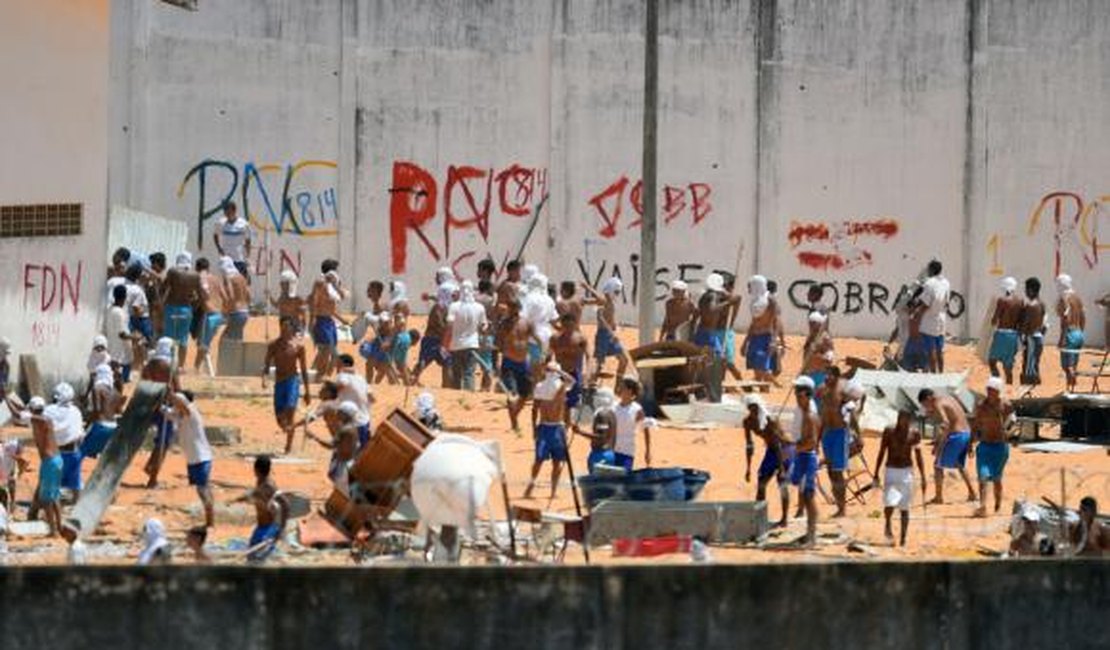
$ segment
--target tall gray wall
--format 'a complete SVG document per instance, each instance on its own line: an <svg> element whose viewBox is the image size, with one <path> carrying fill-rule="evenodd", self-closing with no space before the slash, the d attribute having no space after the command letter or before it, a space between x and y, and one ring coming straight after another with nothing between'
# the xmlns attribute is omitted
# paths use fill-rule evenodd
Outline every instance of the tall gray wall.
<svg viewBox="0 0 1110 650"><path fill-rule="evenodd" d="M1110 632L1110 564L1098 560L928 563L832 563L747 566L667 566L498 568L254 569L239 567L171 567L161 570L113 567L0 569L0 634L6 650L53 648L187 648L286 649L448 648L499 649L660 650L676 648L945 648L1104 648Z"/></svg>
<svg viewBox="0 0 1110 650"><path fill-rule="evenodd" d="M643 59L643 3L636 0L437 0L204 0L195 14L144 0L118 0L114 5L111 201L187 220L201 254L213 254L210 215L228 195L247 205L256 223L272 231L255 264L260 273L285 265L313 275L320 259L337 255L351 281L398 276L425 290L436 267L454 264L469 274L481 256L503 262L519 250L541 196L549 195L525 252L556 277L589 281L619 273L628 287L623 317L630 319L635 295ZM1096 0L749 0L661 2L660 89L660 284L681 277L695 286L713 269L774 277L788 306L812 282L826 284L836 302L837 333L876 336L890 331L889 309L901 285L936 255L960 296L952 305L956 333L978 333L981 315L1002 275L1041 276L1051 300L1051 276L1068 271L1088 299L1107 292L1107 212L1110 208L1110 6ZM788 326L799 329L803 312L788 308ZM1097 316L1087 334L1101 341Z"/></svg>

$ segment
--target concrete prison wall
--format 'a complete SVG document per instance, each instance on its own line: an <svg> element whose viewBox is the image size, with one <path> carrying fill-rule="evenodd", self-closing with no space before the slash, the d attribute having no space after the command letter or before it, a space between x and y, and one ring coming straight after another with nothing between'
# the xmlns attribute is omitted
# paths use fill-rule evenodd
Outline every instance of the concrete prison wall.
<svg viewBox="0 0 1110 650"><path fill-rule="evenodd" d="M638 266L644 9L638 0L408 2L390 0L206 0L196 13L142 0L114 2L111 200L187 221L199 252L214 255L211 232L222 201L235 198L269 234L268 251L256 250L254 270L265 275L290 267L312 277L323 257L338 257L360 296L368 278L402 277L416 290L429 289L433 268L452 264L468 273L487 254L500 265L522 249L556 278L591 282L616 274L626 281L622 319L632 319ZM1040 276L1052 301L1052 276L1068 271L1088 301L1110 288L1107 266L1110 144L1110 10L1097 0L843 0L661 2L659 167L659 297L673 278L698 285L713 270L760 272L778 281L792 330L802 328L805 289L814 282L828 287L838 335L885 336L891 327L890 309L901 287L933 256L942 257L955 290L953 333L973 335L1002 275ZM1103 338L1096 310L1087 331L1092 342ZM537 228L524 245L532 218L545 195Z"/></svg>
<svg viewBox="0 0 1110 650"><path fill-rule="evenodd" d="M435 648L635 649L776 647L947 648L1067 647L1075 649L1105 647L1110 628L1105 612L1110 604L1110 564L1103 562L1020 561L1016 562L906 563L835 563L747 566L648 566L511 569L432 569L428 568L256 570L232 567L172 567L165 571L130 568L10 568L0 572L0 632L7 650L51 647L296 649Z"/></svg>

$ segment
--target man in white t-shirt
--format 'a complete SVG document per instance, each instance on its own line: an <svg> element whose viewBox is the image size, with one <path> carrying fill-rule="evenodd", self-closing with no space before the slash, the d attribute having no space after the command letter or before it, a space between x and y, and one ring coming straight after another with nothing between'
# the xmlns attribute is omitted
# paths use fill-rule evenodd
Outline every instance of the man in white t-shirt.
<svg viewBox="0 0 1110 650"><path fill-rule="evenodd" d="M488 326L485 308L475 300L473 283L468 280L462 283L459 300L450 305L447 315L447 330L444 340L448 342L448 350L451 354L454 379L453 386L469 391L475 390L474 371L481 338Z"/></svg>
<svg viewBox="0 0 1110 650"><path fill-rule="evenodd" d="M116 286L113 290L113 303L107 313L104 325L104 334L107 344L107 351L112 361L118 363L121 381L125 384L129 382L130 375L133 359L133 340L129 323L129 317L126 307L127 289L123 286Z"/></svg>
<svg viewBox="0 0 1110 650"><path fill-rule="evenodd" d="M614 442L614 450L615 464L631 471L633 467L636 448L636 435L639 428L644 427L645 451L644 461L646 465L651 466L651 449L650 422L645 419L643 408L637 401L640 391L640 385L634 377L624 377L619 381L617 395L620 402L612 408L616 421L616 430Z"/></svg>
<svg viewBox="0 0 1110 650"><path fill-rule="evenodd" d="M249 266L248 261L251 252L252 236L252 231L247 219L239 217L236 203L229 201L224 204L224 216L217 221L213 235L215 245L220 255L230 257L241 274L250 282Z"/></svg>
<svg viewBox="0 0 1110 650"><path fill-rule="evenodd" d="M920 299L921 304L915 314L920 320L919 327L928 361L930 372L944 372L943 354L948 302L950 295L950 283L942 274L942 265L938 260L932 260L927 267L927 277L923 283Z"/></svg>
<svg viewBox="0 0 1110 650"><path fill-rule="evenodd" d="M335 383L338 389L336 403L352 402L359 409L353 423L357 430L359 451L368 442L370 435L370 426L372 419L371 407L374 400L369 385L363 376L356 372L354 358L348 354L341 354L338 359L338 369L335 379Z"/></svg>
<svg viewBox="0 0 1110 650"><path fill-rule="evenodd" d="M195 487L204 509L205 527L209 528L214 526L214 500L210 484L210 478L213 456L209 442L206 436L205 426L199 410L194 403L194 397L191 391L184 390L170 395L167 418L174 425L180 446L186 458L188 482Z"/></svg>

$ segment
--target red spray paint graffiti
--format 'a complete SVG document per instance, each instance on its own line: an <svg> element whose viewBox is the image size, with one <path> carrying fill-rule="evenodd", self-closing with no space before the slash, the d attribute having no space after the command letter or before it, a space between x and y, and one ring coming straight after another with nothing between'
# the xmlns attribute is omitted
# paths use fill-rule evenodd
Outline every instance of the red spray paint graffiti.
<svg viewBox="0 0 1110 650"><path fill-rule="evenodd" d="M498 172L494 168L465 165L452 165L448 167L443 184L443 220L441 242L434 242L426 228L438 215L438 197L440 185L430 171L414 163L403 161L394 161L390 207L391 268L393 273L403 273L407 270L409 234L415 234L433 260L452 259L452 232L477 229L483 242L489 242L494 204L502 216L517 219L530 215L536 202L546 194L547 177L545 169L525 167L515 163ZM453 264L475 255L477 251L466 251L454 258Z"/></svg>
<svg viewBox="0 0 1110 650"><path fill-rule="evenodd" d="M1064 191L1048 193L1040 201L1030 216L1028 230L1029 235L1035 234L1040 218L1046 211L1050 211L1053 221L1054 261L1054 274L1060 274L1063 267L1063 249L1066 243L1076 250L1088 269L1094 269L1098 264L1098 254L1100 249L1106 247L1099 244L1097 228L1099 208L1104 196L1085 204L1082 197L1075 193Z"/></svg>
<svg viewBox="0 0 1110 650"><path fill-rule="evenodd" d="M791 249L796 249L805 244L821 247L831 247L832 251L808 249L796 251L795 255L800 264L811 269L826 271L839 271L873 264L872 250L858 246L861 239L887 241L898 235L900 227L896 220L887 217L863 221L823 222L791 222L787 237Z"/></svg>
<svg viewBox="0 0 1110 650"><path fill-rule="evenodd" d="M83 262L78 262L74 273L65 262L57 266L48 263L36 264L24 264L23 273L23 307L25 311L47 312L55 309L60 313L65 311L68 304L74 314L78 313L79 308Z"/></svg>
<svg viewBox="0 0 1110 650"><path fill-rule="evenodd" d="M641 226L643 209L642 196L642 182L638 181L629 188L630 181L627 176L622 176L586 201L595 209L601 221L598 233L601 237L612 238L616 236L626 202L625 198L627 189L627 203L638 217L628 223L627 230ZM713 205L708 201L713 189L707 183L695 182L685 186L665 185L662 189L662 213L664 226L670 225L687 212L692 216L691 226L697 226L711 213Z"/></svg>

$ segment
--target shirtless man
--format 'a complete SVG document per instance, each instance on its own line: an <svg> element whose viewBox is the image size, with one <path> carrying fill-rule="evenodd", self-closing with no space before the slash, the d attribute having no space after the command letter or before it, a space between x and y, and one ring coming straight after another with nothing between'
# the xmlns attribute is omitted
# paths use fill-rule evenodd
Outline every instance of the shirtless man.
<svg viewBox="0 0 1110 650"><path fill-rule="evenodd" d="M612 355L618 358L618 366L615 378L619 382L627 367L626 355L617 335L616 310L615 297L623 291L623 285L619 277L610 277L602 283L600 293L584 282L582 287L591 295L583 304L597 306L597 325L594 344L594 354L596 361L596 367L592 375L594 384L601 375L606 359Z"/></svg>
<svg viewBox="0 0 1110 650"><path fill-rule="evenodd" d="M188 252L182 252L177 256L174 268L168 270L163 285L162 302L164 306L163 335L175 341L178 347L178 368L184 367L191 324L193 318L194 306L207 300L198 274L193 270L192 257Z"/></svg>
<svg viewBox="0 0 1110 650"><path fill-rule="evenodd" d="M167 262L165 254L161 252L156 252L149 255L150 267L148 272L143 275L142 285L147 297L153 327L154 339L160 338L163 334L164 318L164 304L162 303L163 285L167 268Z"/></svg>
<svg viewBox="0 0 1110 650"><path fill-rule="evenodd" d="M337 321L344 324L348 322L338 314L339 303L347 298L347 291L342 286L338 273L338 262L329 258L320 264L322 275L315 283L309 298L309 306L312 325L312 338L317 351L312 365L317 373L317 378L321 380L332 372L338 343Z"/></svg>
<svg viewBox="0 0 1110 650"><path fill-rule="evenodd" d="M910 410L902 410L898 413L896 426L884 429L875 467L874 487L880 486L879 475L886 460L886 471L883 477L884 493L884 515L885 523L884 534L889 543L893 546L892 515L895 508L900 509L900 546L905 546L909 520L909 514L914 495L912 459L916 461L917 468L921 476L921 490L924 497L926 490L926 475L923 458L919 445L921 441L920 433L910 428L913 414Z"/></svg>
<svg viewBox="0 0 1110 650"><path fill-rule="evenodd" d="M829 372L819 409L821 421L821 445L832 490L837 509L832 518L839 518L845 516L846 500L846 473L848 468L849 450L851 439L849 428L850 413L844 408L852 399L841 389L839 372Z"/></svg>
<svg viewBox="0 0 1110 650"><path fill-rule="evenodd" d="M373 280L368 283L366 291L366 296L369 302L369 312L375 315L379 314L386 309L382 306L382 301L384 294L384 284L378 280Z"/></svg>
<svg viewBox="0 0 1110 650"><path fill-rule="evenodd" d="M390 281L389 286L390 295L389 302L389 310L392 316L392 322L394 334L391 349L391 362L402 385L410 385L410 380L407 363L408 353L413 343L408 325L411 309L408 299L406 286L404 282L395 279Z"/></svg>
<svg viewBox="0 0 1110 650"><path fill-rule="evenodd" d="M449 370L448 357L444 352L444 342L443 337L447 328L446 318L449 307L453 301L456 288L454 284L449 283L438 286L435 298L435 303L431 308L428 315L423 336L420 342L418 361L411 374L412 385L421 386L420 379L424 369L433 363L438 364L442 370L442 385L447 387Z"/></svg>
<svg viewBox="0 0 1110 650"><path fill-rule="evenodd" d="M164 337L157 342L154 353L142 368L141 379L167 384L172 392L181 392L179 376L175 369L173 359L173 339ZM152 419L155 430L154 446L146 464L144 470L148 475L147 489L157 487L160 470L166 454L173 440L174 432L172 423L164 417L162 410L157 409Z"/></svg>
<svg viewBox="0 0 1110 650"><path fill-rule="evenodd" d="M559 332L551 340L550 345L552 353L562 371L573 378L574 383L566 392L565 423L569 428L572 410L578 408L581 403L583 370L587 356L587 342L585 336L578 330L576 317L573 312L567 312L560 316L559 325Z"/></svg>
<svg viewBox="0 0 1110 650"><path fill-rule="evenodd" d="M291 454L295 430L293 426L297 405L304 382L303 401L307 408L311 400L308 384L307 361L304 346L297 334L295 320L283 317L280 321L280 335L268 345L265 359L262 370L262 384L264 389L271 365L275 367L274 407L277 423L286 436L285 454ZM300 376L296 373L299 366Z"/></svg>
<svg viewBox="0 0 1110 650"><path fill-rule="evenodd" d="M497 339L502 358L500 371L502 382L511 395L508 410L511 427L514 432L519 432L519 414L532 392L532 382L528 356L528 345L530 341L538 341L534 326L520 316L521 302L514 298L505 304L507 311L500 323Z"/></svg>
<svg viewBox="0 0 1110 650"><path fill-rule="evenodd" d="M200 284L206 296L204 303L205 312L197 342L198 348L194 361L194 369L199 370L205 363L211 372L211 361L209 353L211 344L219 330L226 322L224 311L228 300L223 279L213 275L210 271L210 262L203 257L196 260L195 268L200 279Z"/></svg>
<svg viewBox="0 0 1110 650"><path fill-rule="evenodd" d="M824 292L824 286L818 283L812 283L807 290L807 317L815 313L819 314L824 318L821 320L822 326L822 331L827 333L830 332L830 310L827 305L823 302Z"/></svg>
<svg viewBox="0 0 1110 650"><path fill-rule="evenodd" d="M584 431L576 424L572 425L576 434L582 435L591 441L591 449L587 459L588 472L593 473L595 466L601 464L612 466L616 465L616 461L614 449L617 424L613 406L616 402L616 396L612 389L605 387L600 387L594 397L594 415L591 432Z"/></svg>
<svg viewBox="0 0 1110 650"><path fill-rule="evenodd" d="M671 295L664 304L664 318L660 330L659 341L689 340L689 326L693 321L697 311L697 306L690 297L687 284L680 280L676 280L671 283Z"/></svg>
<svg viewBox="0 0 1110 650"><path fill-rule="evenodd" d="M919 306L914 316L918 321L923 343L928 356L929 372L939 373L944 372L944 347L947 318L947 309L950 296L950 283L942 274L943 267L940 261L934 259L930 261L926 268L926 277L922 284Z"/></svg>
<svg viewBox="0 0 1110 650"><path fill-rule="evenodd" d="M524 499L530 499L538 475L544 461L552 460L551 489L550 499L555 498L563 463L568 460L568 454L566 432L566 395L569 388L574 386L576 379L562 370L557 361L548 362L544 379L535 388L535 398L532 418L535 446L535 460L532 468L530 481L523 495Z"/></svg>
<svg viewBox="0 0 1110 650"><path fill-rule="evenodd" d="M706 279L707 291L699 298L697 324L694 339L695 345L709 348L714 357L726 363L726 332L732 307L740 304L740 297L728 295L725 291L724 277L717 273L711 273Z"/></svg>
<svg viewBox="0 0 1110 650"><path fill-rule="evenodd" d="M834 342L827 329L827 318L818 311L812 311L808 317L808 331L807 340L803 346L803 353L802 374L814 380L817 389L821 388L824 384L835 360Z"/></svg>
<svg viewBox="0 0 1110 650"><path fill-rule="evenodd" d="M1040 297L1041 284L1038 278L1030 277L1025 282L1025 293L1026 299L1023 306L1020 331L1023 347L1023 359L1020 383L1024 385L1037 385L1041 384L1040 369L1040 360L1044 344L1044 335L1046 331L1046 308Z"/></svg>
<svg viewBox="0 0 1110 650"><path fill-rule="evenodd" d="M53 425L44 413L46 404L41 397L33 397L27 405L31 414L31 425L34 441L40 458L39 479L37 498L37 504L45 513L51 532L51 536L57 535L61 530L60 502L61 494L61 482L63 470L63 461L53 431Z"/></svg>
<svg viewBox="0 0 1110 650"><path fill-rule="evenodd" d="M1000 375L998 366L1000 362L1005 374L1006 384L1013 384L1013 368L1019 345L1019 330L1021 326L1024 308L1023 300L1017 294L1017 281L1011 277L1006 277L1001 282L1001 295L996 299L991 319L991 325L995 327L988 357L991 375L996 378Z"/></svg>
<svg viewBox="0 0 1110 650"><path fill-rule="evenodd" d="M286 509L278 497L278 488L271 476L271 460L269 456L261 455L255 459L254 466L256 485L246 497L256 509L256 526L252 532L248 545L251 550L247 558L254 562L262 561L271 553L280 539L286 522Z"/></svg>
<svg viewBox="0 0 1110 650"><path fill-rule="evenodd" d="M1078 557L1105 557L1110 551L1110 530L1098 520L1098 503L1093 496L1085 496L1080 500L1079 509L1080 522L1070 533L1072 545Z"/></svg>
<svg viewBox="0 0 1110 650"><path fill-rule="evenodd" d="M88 420L92 423L80 445L81 458L95 458L101 453L116 430L116 418L122 410L124 399L119 391L112 368L106 364L101 364L96 370L92 388L90 394Z"/></svg>
<svg viewBox="0 0 1110 650"><path fill-rule="evenodd" d="M740 352L745 355L747 368L754 372L756 381L774 382L773 367L773 356L774 336L778 336L778 347L785 348L784 332L780 322L778 305L768 292L766 278L757 274L749 280L748 288L751 299L751 322Z"/></svg>
<svg viewBox="0 0 1110 650"><path fill-rule="evenodd" d="M505 279L498 285L496 290L497 302L499 309L507 306L510 301L521 298L521 273L522 263L520 259L509 260L505 268L506 274Z"/></svg>
<svg viewBox="0 0 1110 650"><path fill-rule="evenodd" d="M929 416L939 420L942 432L934 442L933 451L935 458L934 478L936 483L936 495L928 504L943 504L944 469L956 469L964 481L968 494L968 502L976 501L976 494L964 466L970 449L970 427L962 405L949 395L938 395L932 389L924 388L918 392L918 400Z"/></svg>
<svg viewBox="0 0 1110 650"><path fill-rule="evenodd" d="M279 283L279 294L276 300L267 296L271 305L276 311L279 317L286 317L293 318L297 325L298 332L303 332L305 327L305 320L308 307L306 299L297 294L297 284L298 278L295 272L289 268L281 272Z"/></svg>
<svg viewBox="0 0 1110 650"><path fill-rule="evenodd" d="M817 474L819 464L817 448L819 439L820 421L809 408L815 391L813 379L803 375L794 380L794 394L798 408L797 415L801 418L800 437L796 445L796 455L791 474L791 483L799 488L801 500L805 509L807 522L806 529L806 547L811 548L816 545L816 525L818 514L815 497Z"/></svg>
<svg viewBox="0 0 1110 650"><path fill-rule="evenodd" d="M1060 351L1060 364L1066 375L1066 392L1075 392L1079 352L1085 344L1084 330L1086 323L1084 304L1078 293L1074 290L1071 277L1062 273L1056 279L1056 285L1059 298L1056 307L1056 312L1060 320L1060 333L1058 344Z"/></svg>
<svg viewBox="0 0 1110 650"><path fill-rule="evenodd" d="M475 299L482 306L486 313L486 320L490 325L489 329L481 334L478 354L481 373L480 391L487 392L493 388L493 374L498 366L499 362L496 346L496 325L498 318L495 292L491 280L479 280Z"/></svg>
<svg viewBox="0 0 1110 650"><path fill-rule="evenodd" d="M979 484L979 496L980 504L975 513L976 517L986 517L986 488L988 483L993 483L994 501L994 513L1000 510L1003 487L1002 482L1003 473L1009 457L1009 449L1006 439L1006 431L1013 420L1013 408L1009 401L1002 397L1003 386L999 378L993 376L986 384L986 398L977 405L971 419L973 440L978 441L976 452L976 465Z"/></svg>
<svg viewBox="0 0 1110 650"><path fill-rule="evenodd" d="M746 400L748 414L742 424L744 430L746 459L745 482L750 482L752 458L754 451L753 435L758 437L764 442L765 452L757 473L757 486L756 501L766 501L766 488L772 477L776 478L778 484L782 510L782 517L775 527L786 527L789 514L789 480L796 453L795 445L787 440L777 420L771 419L765 405L758 395L749 395Z"/></svg>
<svg viewBox="0 0 1110 650"><path fill-rule="evenodd" d="M724 290L727 295L734 296L736 300L735 304L729 306L726 319L725 338L725 363L726 369L734 381L742 381L742 374L736 363L736 339L735 322L739 315L739 309L743 298L735 293L736 278L734 274L722 272L721 274L724 279Z"/></svg>
<svg viewBox="0 0 1110 650"><path fill-rule="evenodd" d="M580 326L581 320L584 308L582 300L576 294L576 284L572 281L562 281L559 287L559 297L556 303L556 311L560 318L559 322L564 328L566 325L562 317L569 314L573 317L572 326L577 330Z"/></svg>

